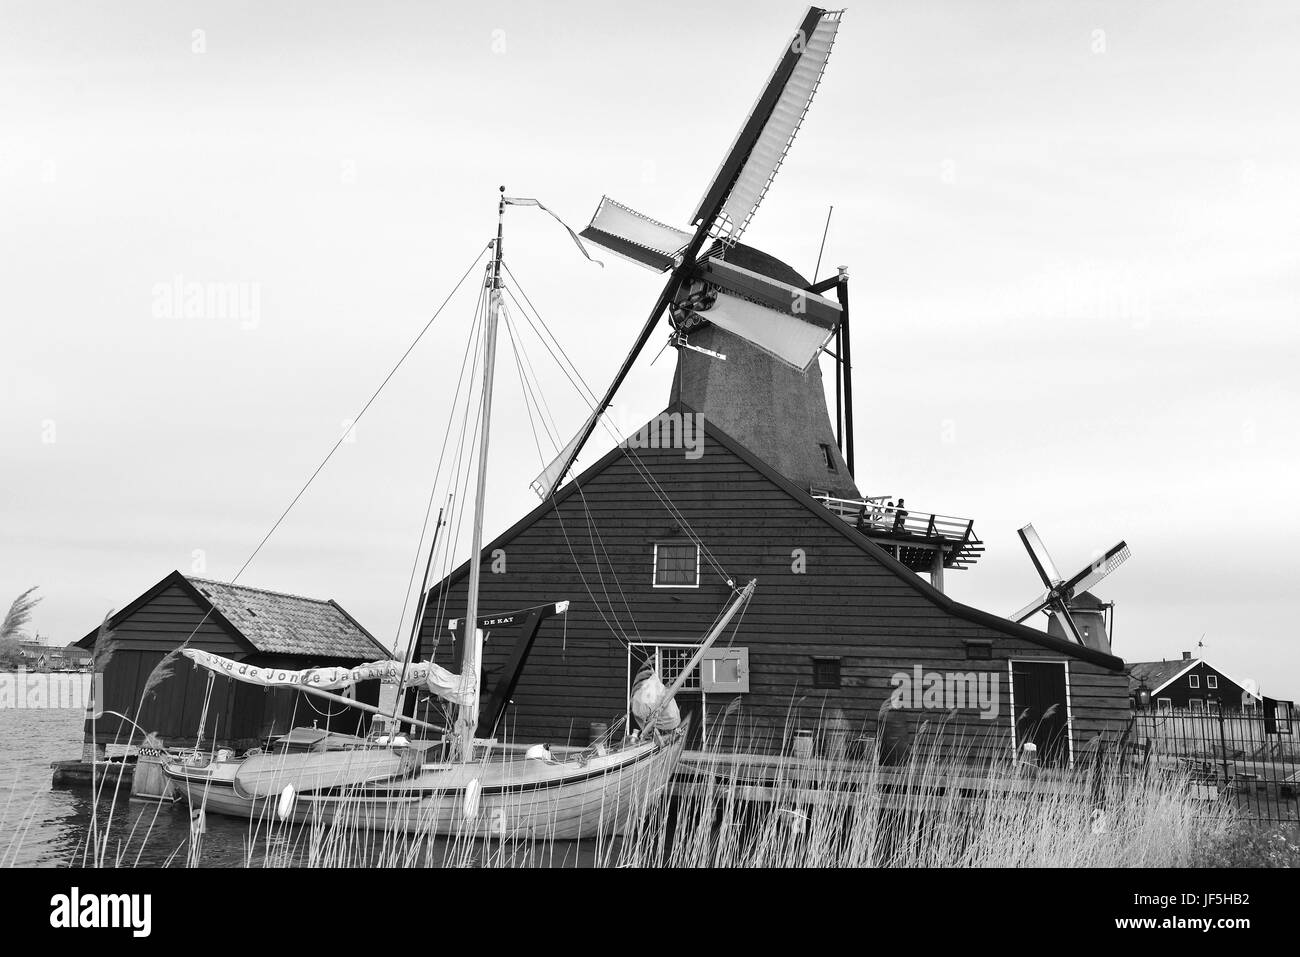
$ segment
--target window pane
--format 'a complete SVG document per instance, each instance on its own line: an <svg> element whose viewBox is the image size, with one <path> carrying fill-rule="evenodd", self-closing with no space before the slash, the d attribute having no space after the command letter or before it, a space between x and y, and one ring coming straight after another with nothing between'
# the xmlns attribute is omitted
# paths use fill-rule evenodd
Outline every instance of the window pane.
<svg viewBox="0 0 1300 957"><path fill-rule="evenodd" d="M669 685L680 675L695 653L695 649L690 647L662 647L658 649L659 656L660 676L665 685ZM700 671L697 666L682 685L682 690L696 690L700 687L699 680Z"/></svg>
<svg viewBox="0 0 1300 957"><path fill-rule="evenodd" d="M656 566L655 585L697 585L697 546L693 544L679 545L659 544L656 548Z"/></svg>

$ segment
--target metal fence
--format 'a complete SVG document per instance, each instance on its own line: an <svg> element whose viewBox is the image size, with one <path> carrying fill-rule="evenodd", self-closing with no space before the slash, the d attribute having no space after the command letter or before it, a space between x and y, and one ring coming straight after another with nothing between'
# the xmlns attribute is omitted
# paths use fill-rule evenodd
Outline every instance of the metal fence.
<svg viewBox="0 0 1300 957"><path fill-rule="evenodd" d="M1185 771L1207 799L1231 800L1245 818L1271 822L1300 820L1300 744L1290 721L1282 723L1275 730L1266 724L1264 713L1228 711L1216 706L1213 710L1170 710L1137 712L1130 739L1145 755L1146 760L1158 767Z"/></svg>

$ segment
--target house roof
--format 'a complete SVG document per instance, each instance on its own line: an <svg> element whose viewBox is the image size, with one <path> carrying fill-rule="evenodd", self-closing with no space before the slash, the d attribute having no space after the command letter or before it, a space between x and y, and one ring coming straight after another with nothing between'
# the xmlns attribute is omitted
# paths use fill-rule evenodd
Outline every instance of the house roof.
<svg viewBox="0 0 1300 957"><path fill-rule="evenodd" d="M1131 662L1128 667L1130 693L1136 692L1142 682L1145 682L1153 697L1159 692L1196 666L1203 664L1224 678L1241 687L1257 698L1260 696L1252 692L1243 684L1201 658L1187 660L1181 659L1147 662Z"/></svg>
<svg viewBox="0 0 1300 957"><path fill-rule="evenodd" d="M348 659L371 660L392 658L392 654L336 602L190 576L175 571L112 617L108 625L112 629L163 590L172 586L182 587L220 625L257 653L301 656L319 659ZM77 643L81 648L93 645L97 629Z"/></svg>
<svg viewBox="0 0 1300 957"><path fill-rule="evenodd" d="M1124 670L1124 662L1118 657L1075 644L991 613L954 601L818 502L806 491L795 485L705 418L704 431L708 437L733 453L787 494L805 506L807 510L936 606L957 617L1013 637L1020 638L1062 654L1091 662L1115 671ZM540 519L619 458L628 454L628 448L621 442L576 477L560 487L553 495L484 547L486 552L505 545ZM470 564L466 560L436 587L450 587L468 574ZM677 402L664 411L694 414L696 410Z"/></svg>
<svg viewBox="0 0 1300 957"><path fill-rule="evenodd" d="M1129 686L1130 692L1135 692L1144 681L1153 696L1157 692L1200 663L1200 659L1184 660L1180 658L1175 660L1144 662L1132 662L1128 664Z"/></svg>

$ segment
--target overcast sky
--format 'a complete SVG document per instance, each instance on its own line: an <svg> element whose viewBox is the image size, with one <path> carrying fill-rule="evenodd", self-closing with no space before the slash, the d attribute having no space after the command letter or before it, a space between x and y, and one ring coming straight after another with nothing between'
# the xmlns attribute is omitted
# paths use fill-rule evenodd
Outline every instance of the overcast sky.
<svg viewBox="0 0 1300 957"><path fill-rule="evenodd" d="M495 186L540 199L580 228L604 192L672 224L684 224L803 8L794 2L697 3L0 3L0 530L0 598L39 584L38 630L58 642L76 639L173 569L230 578L493 232ZM911 507L974 518L989 551L975 569L947 578L956 599L1005 614L1042 590L1014 532L1032 520L1067 574L1122 537L1134 558L1097 591L1117 603L1116 653L1136 661L1198 649L1217 666L1278 696L1300 697L1300 647L1291 634L1295 541L1300 288L1300 9L1290 2L875 2L850 6L816 104L746 239L811 273L828 205L836 206L822 271L846 263L853 274L859 484L868 492L906 496ZM383 640L393 640L474 301L454 302L241 580L339 601ZM634 338L661 280L618 259L594 268L540 212L512 211L507 251L519 280L589 381L603 388ZM503 530L536 502L526 484L539 469L523 417L499 419L488 532ZM631 428L665 406L673 367L658 335L620 397L617 419ZM245 312L191 317L166 303L172 286L236 284ZM556 419L576 429L582 405L534 352ZM519 401L512 373L499 401Z"/></svg>

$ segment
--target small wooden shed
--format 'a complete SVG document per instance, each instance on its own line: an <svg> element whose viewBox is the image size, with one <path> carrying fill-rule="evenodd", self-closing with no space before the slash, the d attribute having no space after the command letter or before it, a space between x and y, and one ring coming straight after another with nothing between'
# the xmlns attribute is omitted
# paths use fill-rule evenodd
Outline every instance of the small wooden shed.
<svg viewBox="0 0 1300 957"><path fill-rule="evenodd" d="M124 715L145 731L160 734L168 746L194 745L207 698L203 744L244 748L259 745L295 726L320 727L351 734L363 729L369 716L345 705L333 705L291 689L267 689L217 677L208 696L209 673L182 656L175 659L174 671L145 697L143 693L152 671L167 654L188 640L192 647L259 666L297 670L314 666L349 666L393 657L376 639L337 603L194 577L174 571L110 618L111 648L104 670L101 717L86 724L86 741L99 745L139 743L142 733L120 717ZM357 687L357 699L377 705L379 682L365 682ZM81 649L94 649L98 627L76 643Z"/></svg>

